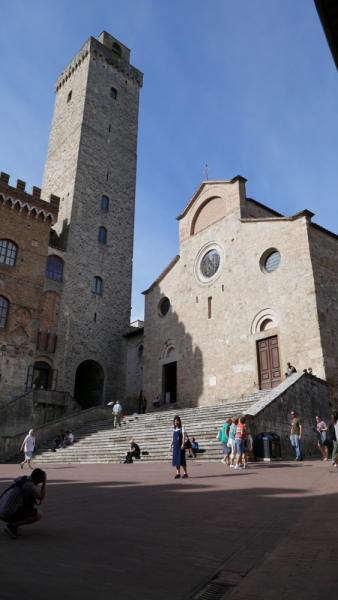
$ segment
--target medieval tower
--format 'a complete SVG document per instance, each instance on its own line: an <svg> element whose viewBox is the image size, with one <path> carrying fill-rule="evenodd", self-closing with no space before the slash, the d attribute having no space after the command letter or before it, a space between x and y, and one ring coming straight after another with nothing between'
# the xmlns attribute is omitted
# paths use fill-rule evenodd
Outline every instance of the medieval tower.
<svg viewBox="0 0 338 600"><path fill-rule="evenodd" d="M59 217L51 242L50 254L58 257L63 263L62 281L55 281L54 289L61 297L58 328L58 339L53 368L58 371L57 389L69 391L85 408L122 397L124 386L124 355L123 334L129 329L132 270L139 94L143 78L142 73L130 65L130 50L104 31L97 40L91 37L57 79L55 88L56 98L49 145L42 186L42 198L56 192L61 197Z"/></svg>

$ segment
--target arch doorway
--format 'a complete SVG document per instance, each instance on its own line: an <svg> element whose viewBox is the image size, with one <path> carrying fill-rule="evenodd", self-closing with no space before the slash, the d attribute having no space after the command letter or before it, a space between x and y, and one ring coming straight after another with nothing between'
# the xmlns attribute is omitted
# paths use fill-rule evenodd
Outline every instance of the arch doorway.
<svg viewBox="0 0 338 600"><path fill-rule="evenodd" d="M52 376L53 372L50 365L46 361L39 360L34 363L33 383L33 387L37 389L51 389L52 385Z"/></svg>
<svg viewBox="0 0 338 600"><path fill-rule="evenodd" d="M100 405L102 404L102 400L104 380L104 375L102 367L98 362L91 360L86 360L80 364L76 371L74 395L75 400L85 409Z"/></svg>

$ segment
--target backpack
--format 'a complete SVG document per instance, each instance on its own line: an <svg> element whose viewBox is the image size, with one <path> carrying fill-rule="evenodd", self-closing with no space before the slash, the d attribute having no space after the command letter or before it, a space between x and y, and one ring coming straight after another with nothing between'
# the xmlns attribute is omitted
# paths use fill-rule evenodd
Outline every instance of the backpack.
<svg viewBox="0 0 338 600"><path fill-rule="evenodd" d="M8 491L17 487L19 487L22 494L23 502L23 506L29 507L33 508L36 503L37 505L37 503L36 499L31 499L27 501L24 494L23 487L24 483L26 483L28 479L28 476L22 476L19 481L14 482L4 491L0 497L0 501L3 497ZM41 500L40 503L38 504L41 504Z"/></svg>

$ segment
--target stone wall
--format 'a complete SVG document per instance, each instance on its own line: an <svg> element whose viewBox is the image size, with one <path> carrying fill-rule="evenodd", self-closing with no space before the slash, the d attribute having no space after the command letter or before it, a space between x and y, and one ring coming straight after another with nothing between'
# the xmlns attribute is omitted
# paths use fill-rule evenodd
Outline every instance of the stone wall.
<svg viewBox="0 0 338 600"><path fill-rule="evenodd" d="M337 345L338 327L338 265L337 261L338 251L338 236L335 235L313 224L309 229L309 236L312 262L315 284L314 293L317 303L321 342L323 350L322 364L329 387L330 397L338 409L338 349ZM314 366L311 360L309 366Z"/></svg>
<svg viewBox="0 0 338 600"><path fill-rule="evenodd" d="M0 294L10 303L5 327L0 327L0 405L24 393L27 381L28 367L34 364L39 324L42 307L42 299L51 223L58 218L58 198L49 203L40 199L40 190L33 188L34 196L25 192L25 182L19 182L21 190L8 185L9 176L1 173L0 184L0 239L10 240L18 247L14 266L0 262Z"/></svg>
<svg viewBox="0 0 338 600"><path fill-rule="evenodd" d="M87 422L110 418L110 411L105 407L94 407L74 414L69 415L54 421L35 428L36 446L56 437L60 429L67 430L72 430L76 437L75 428ZM18 453L20 449L23 440L27 434L26 430L14 435L4 435L0 434L0 462L5 462L5 460Z"/></svg>
<svg viewBox="0 0 338 600"><path fill-rule="evenodd" d="M122 404L124 414L132 414L135 412L139 412L139 403L140 393L142 392L143 378L143 328L137 329L135 327L135 331L132 331L125 336L127 347L126 382L125 398ZM148 399L149 407L151 403L152 399Z"/></svg>
<svg viewBox="0 0 338 600"><path fill-rule="evenodd" d="M78 404L67 392L44 390L32 390L0 407L0 432L11 435L15 434L19 431L28 430L63 417L69 414L81 411L81 407Z"/></svg>
<svg viewBox="0 0 338 600"><path fill-rule="evenodd" d="M319 454L317 447L317 436L313 429L316 425L315 418L319 413L328 426L332 411L326 382L307 374L295 374L284 382L262 401L254 405L254 410L248 412L248 426L254 439L259 434L263 432L273 432L280 436L281 442L282 458L295 457L295 452L292 447L290 441L291 423L292 419L290 414L293 409L303 421L303 433L301 445L302 451L308 456ZM272 400L275 395L277 400Z"/></svg>
<svg viewBox="0 0 338 600"><path fill-rule="evenodd" d="M123 398L125 382L125 346L122 334L129 329L132 269L139 91L142 84L142 74L122 58L91 37L57 80L55 107L42 188L45 194L56 187L61 197L60 217L56 227L60 246L66 250L58 331L58 345L53 367L58 370L58 386L73 394L77 368L87 359L104 371L104 387L93 399L93 405ZM94 276L102 279L102 294L92 292ZM99 226L107 229L107 239L105 244L98 241ZM109 211L101 210L101 195L109 198ZM116 98L111 97L111 87L117 91ZM103 39L111 44L110 36L104 35Z"/></svg>

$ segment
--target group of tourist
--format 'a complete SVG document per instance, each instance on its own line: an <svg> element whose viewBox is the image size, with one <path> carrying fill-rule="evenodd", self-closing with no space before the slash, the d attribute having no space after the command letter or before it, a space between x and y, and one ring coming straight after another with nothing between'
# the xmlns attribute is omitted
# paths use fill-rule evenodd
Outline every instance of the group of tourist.
<svg viewBox="0 0 338 600"><path fill-rule="evenodd" d="M328 461L330 451L332 454L331 462L336 469L338 465L338 411L333 411L331 415L329 426L323 421L321 415L316 415L316 426L312 429L317 435L317 447L322 455L322 461ZM292 416L290 437L291 443L296 453L295 461L302 461L305 455L301 450L301 444L303 433L303 425L302 421L298 416L296 411L292 410L290 415Z"/></svg>
<svg viewBox="0 0 338 600"><path fill-rule="evenodd" d="M237 470L244 469L248 466L248 450L252 450L252 438L249 430L246 424L246 416L234 416L231 418L227 418L222 428L217 437L222 442L223 456L222 463Z"/></svg>

